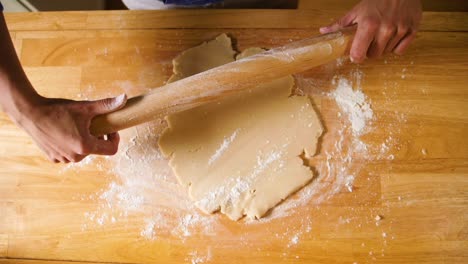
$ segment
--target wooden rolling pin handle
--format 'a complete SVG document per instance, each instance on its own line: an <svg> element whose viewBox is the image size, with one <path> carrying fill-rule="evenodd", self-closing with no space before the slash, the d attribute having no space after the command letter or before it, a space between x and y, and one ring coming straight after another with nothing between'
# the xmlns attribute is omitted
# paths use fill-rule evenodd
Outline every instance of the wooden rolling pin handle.
<svg viewBox="0 0 468 264"><path fill-rule="evenodd" d="M293 74L305 71L317 66L330 62L348 53L351 41L355 32L355 26L341 31L299 41L230 63L212 69L160 87L147 94L129 99L125 107L115 112L95 117L92 121L90 128L92 134L98 136L111 133L165 116L169 114L189 109L205 103L214 101L226 95L241 91L250 87Z"/></svg>

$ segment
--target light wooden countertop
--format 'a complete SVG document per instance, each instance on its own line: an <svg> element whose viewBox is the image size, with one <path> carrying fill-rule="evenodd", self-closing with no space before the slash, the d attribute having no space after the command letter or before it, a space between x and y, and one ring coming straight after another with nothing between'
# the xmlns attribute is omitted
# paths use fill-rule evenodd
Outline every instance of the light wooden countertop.
<svg viewBox="0 0 468 264"><path fill-rule="evenodd" d="M25 133L16 127L4 114L0 113L0 263L197 263L192 252L209 250L211 257L198 260L212 263L467 263L468 242L468 13L429 12L424 14L421 31L405 57L397 57L392 55L357 66L346 63L339 67L334 64L326 65L302 74L301 78L314 81L313 97L327 129L322 142L324 150L338 139L329 136L342 124L336 116L337 108L322 94L332 89L331 80L335 74L347 75L358 69L363 72L362 89L369 98L376 118L369 133L362 139L370 146L379 146L391 135L395 141L385 156L355 157L354 162L363 166L354 183L353 193L344 190L319 205L313 203L297 207L290 216L258 226L220 220L228 232L217 235L197 234L182 241L170 236L148 241L140 236L142 219L136 216L113 224L83 229L84 214L96 207L96 200L81 200L75 198L96 194L112 181L113 174L103 176L101 169L91 166L70 170L47 161ZM319 26L325 25L343 12L308 10L179 10L175 11L133 11L6 14L7 22L25 70L38 91L46 96L79 99L82 94L97 98L128 92L131 96L162 84L171 73L170 60L180 52L225 32L234 37L239 50L252 46L273 47L316 34ZM288 244L289 237L276 239L273 234L293 230L303 218L311 219L311 230L302 234L297 244ZM250 235L249 243L241 243L236 237ZM317 157L317 162L326 162L322 152ZM376 215L384 217L376 225Z"/></svg>

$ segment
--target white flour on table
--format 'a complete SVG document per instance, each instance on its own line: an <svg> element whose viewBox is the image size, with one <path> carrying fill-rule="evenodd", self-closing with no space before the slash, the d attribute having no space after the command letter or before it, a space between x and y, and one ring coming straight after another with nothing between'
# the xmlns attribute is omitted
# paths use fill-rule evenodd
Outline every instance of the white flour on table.
<svg viewBox="0 0 468 264"><path fill-rule="evenodd" d="M373 112L367 99L363 92L359 90L353 90L352 85L348 79L342 77L340 78L335 78L333 82L337 87L335 91L331 94L335 99L342 112L343 112L347 115L350 122L353 133L358 136L362 134L369 123L369 122L373 117Z"/></svg>

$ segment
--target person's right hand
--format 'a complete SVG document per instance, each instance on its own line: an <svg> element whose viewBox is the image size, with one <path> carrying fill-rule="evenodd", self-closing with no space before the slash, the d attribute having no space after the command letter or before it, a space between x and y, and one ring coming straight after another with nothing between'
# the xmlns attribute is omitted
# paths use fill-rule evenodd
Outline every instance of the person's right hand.
<svg viewBox="0 0 468 264"><path fill-rule="evenodd" d="M329 26L320 28L322 34L333 32L352 25L357 24L357 31L350 50L350 57L352 62L361 63L367 58L379 58L382 54L392 52L398 55L402 55L416 36L422 15L421 0L361 0L355 7L344 16Z"/></svg>
<svg viewBox="0 0 468 264"><path fill-rule="evenodd" d="M17 123L25 130L48 157L52 162L78 162L85 158L88 154L111 155L116 153L118 149L119 139L118 133L109 134L104 137L96 137L90 134L89 128L92 120L95 116L112 112L119 109L125 105L127 97L124 94L117 97L94 101L77 101L61 99L52 99L40 97L29 107L30 110L22 116L22 118L16 119Z"/></svg>

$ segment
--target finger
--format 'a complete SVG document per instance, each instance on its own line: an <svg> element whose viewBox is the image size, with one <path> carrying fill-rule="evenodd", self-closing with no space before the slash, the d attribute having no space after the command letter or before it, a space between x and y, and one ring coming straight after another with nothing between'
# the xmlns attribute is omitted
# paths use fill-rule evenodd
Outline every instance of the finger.
<svg viewBox="0 0 468 264"><path fill-rule="evenodd" d="M71 162L77 163L83 160L86 156L87 155L82 155L78 154L74 153L76 154L71 154L67 155L67 159Z"/></svg>
<svg viewBox="0 0 468 264"><path fill-rule="evenodd" d="M69 163L71 160L70 156L58 148L57 144L50 142L45 141L41 144L47 149L48 149L49 153L51 153L54 159L64 163Z"/></svg>
<svg viewBox="0 0 468 264"><path fill-rule="evenodd" d="M62 156L61 156L58 153L52 154L52 156L48 159L55 163L59 163L63 162L62 160Z"/></svg>
<svg viewBox="0 0 468 264"><path fill-rule="evenodd" d="M104 155L113 155L117 152L118 148L119 141L119 137L117 133L113 133L115 134L111 134L108 136L108 140L100 140L96 138L92 142L94 147L92 152L93 154Z"/></svg>
<svg viewBox="0 0 468 264"><path fill-rule="evenodd" d="M401 40L398 45L397 45L393 51L394 53L398 55L402 55L407 49L411 43L415 38L416 37L416 33L415 32L411 32L408 36Z"/></svg>
<svg viewBox="0 0 468 264"><path fill-rule="evenodd" d="M120 140L120 137L118 133L116 132L114 133L108 134L107 137L107 141L109 141L113 142L118 145Z"/></svg>
<svg viewBox="0 0 468 264"><path fill-rule="evenodd" d="M377 25L373 23L368 22L364 22L364 23L360 25L358 23L358 28L351 47L350 54L350 58L352 62L360 63L363 62L366 57L368 49L372 42L374 38L377 29Z"/></svg>
<svg viewBox="0 0 468 264"><path fill-rule="evenodd" d="M59 156L58 155L50 154L46 154L47 159L52 162L54 163L58 163L61 162L57 159L55 158Z"/></svg>
<svg viewBox="0 0 468 264"><path fill-rule="evenodd" d="M63 155L58 152L55 152L54 157L55 160L57 160L62 163L69 163L70 161L70 160L67 156Z"/></svg>
<svg viewBox="0 0 468 264"><path fill-rule="evenodd" d="M352 14L353 13L349 13L343 17L339 19L335 22L327 26L323 27L322 26L319 30L321 34L325 34L337 31L338 30L346 27L352 24L354 17Z"/></svg>
<svg viewBox="0 0 468 264"><path fill-rule="evenodd" d="M382 25L379 29L376 36L374 41L372 43L367 53L370 58L375 58L380 57L383 53L388 43L396 33L396 29L394 27L390 26Z"/></svg>
<svg viewBox="0 0 468 264"><path fill-rule="evenodd" d="M53 153L46 148L41 144L38 142L36 142L36 144L41 151L42 152L45 154L50 161L54 161L55 159L55 155L53 155Z"/></svg>
<svg viewBox="0 0 468 264"><path fill-rule="evenodd" d="M57 160L62 163L69 163L68 159L66 159L66 158L62 156L59 156L55 158L57 159Z"/></svg>
<svg viewBox="0 0 468 264"><path fill-rule="evenodd" d="M51 142L48 140L39 141L34 138L32 138L33 140L42 152L46 154L47 158L52 162L57 163L61 162L65 163L69 163L70 159L59 149L57 144L55 143L57 142Z"/></svg>
<svg viewBox="0 0 468 264"><path fill-rule="evenodd" d="M85 158L87 157L84 155L78 155L74 158L73 162L77 163L80 162Z"/></svg>
<svg viewBox="0 0 468 264"><path fill-rule="evenodd" d="M71 162L75 163L79 162L85 158L86 156L87 155L83 155L73 152L69 153L63 155L65 158Z"/></svg>
<svg viewBox="0 0 468 264"><path fill-rule="evenodd" d="M34 141L39 148L46 156L48 160L55 163L60 163L58 162L60 161L55 158L59 156L54 150L50 148L45 146L45 144L43 144L38 141L34 140Z"/></svg>
<svg viewBox="0 0 468 264"><path fill-rule="evenodd" d="M392 52L401 40L407 35L408 31L408 29L403 27L398 27L396 34L393 37L388 43L384 51L384 53Z"/></svg>
<svg viewBox="0 0 468 264"><path fill-rule="evenodd" d="M126 104L127 98L125 94L123 94L113 98L108 98L100 100L89 102L88 109L95 115L99 115L109 113L117 110L121 108Z"/></svg>

